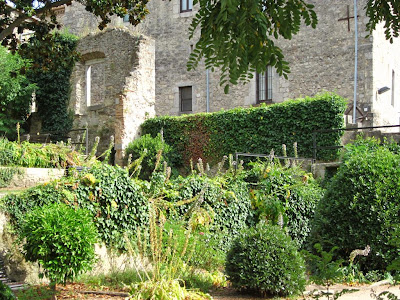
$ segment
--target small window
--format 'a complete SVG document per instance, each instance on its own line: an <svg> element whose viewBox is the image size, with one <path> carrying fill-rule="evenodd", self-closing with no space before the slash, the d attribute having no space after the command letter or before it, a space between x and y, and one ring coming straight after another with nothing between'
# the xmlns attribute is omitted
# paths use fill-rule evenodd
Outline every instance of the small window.
<svg viewBox="0 0 400 300"><path fill-rule="evenodd" d="M256 76L256 97L257 103L268 102L272 102L272 70L271 66L268 66L266 72L262 73L257 73Z"/></svg>
<svg viewBox="0 0 400 300"><path fill-rule="evenodd" d="M179 88L180 102L180 108L181 112L191 112L192 110L192 87L190 86L186 86L188 87L181 87Z"/></svg>
<svg viewBox="0 0 400 300"><path fill-rule="evenodd" d="M193 0L180 0L180 11L183 12L192 11L193 7Z"/></svg>

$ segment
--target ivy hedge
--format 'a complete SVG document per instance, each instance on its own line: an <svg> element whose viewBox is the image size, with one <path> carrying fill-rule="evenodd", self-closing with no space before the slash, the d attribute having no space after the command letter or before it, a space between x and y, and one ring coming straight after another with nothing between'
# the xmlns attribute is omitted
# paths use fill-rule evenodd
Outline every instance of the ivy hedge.
<svg viewBox="0 0 400 300"><path fill-rule="evenodd" d="M46 39L53 39L54 43L53 48L49 51L46 41L36 38L31 38L29 42L21 52L23 57L32 61L33 68L30 68L27 74L28 79L37 86L36 93L36 101L38 112L42 121L42 132L51 132L62 136L72 128L73 116L68 107L70 92L70 78L73 67L79 56L75 49L79 38L70 34L56 32Z"/></svg>
<svg viewBox="0 0 400 300"><path fill-rule="evenodd" d="M163 131L165 142L172 146L180 154L181 158L173 163L188 165L191 158L194 162L199 158L212 164L217 162L223 156L236 152L259 153L269 153L273 148L276 154L281 155L280 151L282 144L291 145L296 141L298 145L298 155L302 157L312 157L313 151L313 144L312 135L314 130L340 128L344 126L343 116L346 106L346 100L336 94L324 93L311 98L307 97L303 99L289 100L282 103L266 106L247 108L236 108L231 110L212 113L203 113L176 117L166 116L158 117L147 120L142 124L142 133L154 136ZM340 145L341 131L322 135L317 141L317 146L333 146ZM338 150L320 150L318 159L331 160L338 158ZM293 156L295 152L288 147L288 156Z"/></svg>

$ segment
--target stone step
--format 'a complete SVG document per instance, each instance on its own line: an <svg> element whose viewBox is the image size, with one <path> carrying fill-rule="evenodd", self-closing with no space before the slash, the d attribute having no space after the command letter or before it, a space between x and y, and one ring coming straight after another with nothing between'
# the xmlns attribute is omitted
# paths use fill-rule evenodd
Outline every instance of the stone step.
<svg viewBox="0 0 400 300"><path fill-rule="evenodd" d="M10 287L12 291L15 291L23 289L27 287L28 286L24 283L17 282L13 282L10 280L8 278L5 272L4 267L4 263L2 259L0 259L0 281Z"/></svg>

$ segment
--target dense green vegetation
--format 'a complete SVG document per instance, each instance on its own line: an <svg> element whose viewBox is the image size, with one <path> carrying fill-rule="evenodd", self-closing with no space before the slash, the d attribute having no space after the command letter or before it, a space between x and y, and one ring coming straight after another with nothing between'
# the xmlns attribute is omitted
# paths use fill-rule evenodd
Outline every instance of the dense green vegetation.
<svg viewBox="0 0 400 300"><path fill-rule="evenodd" d="M374 139L363 140L359 139L353 145L349 145L343 159L343 163L329 185L323 199L319 203L313 227L311 243L320 243L324 250L328 250L334 246L338 246L338 254L346 260L354 249L364 249L368 244L371 248L371 253L366 257L357 258L364 271L373 270L385 271L387 267L398 255L398 249L390 241L396 227L399 223L400 209L400 201L398 196L400 192L399 180L400 174L400 153L398 144L389 143L381 145Z"/></svg>
<svg viewBox="0 0 400 300"><path fill-rule="evenodd" d="M170 162L175 165L183 164L188 167L191 160L195 162L200 158L205 162L212 164L219 162L224 155L234 154L235 152L258 153L269 153L274 148L276 155L283 155L282 144L291 145L297 141L299 157L313 158L313 141L312 134L314 130L339 128L343 128L343 115L346 105L346 100L336 95L327 93L319 95L314 98L297 99L274 105L250 108L238 108L227 111L221 111L217 113L188 115L176 117L165 116L149 119L142 124L143 134L150 134L154 137L163 130L165 142L173 147L174 151L180 155L181 159ZM341 131L320 135L317 141L319 147L340 145ZM327 160L337 159L338 155L337 150L320 150L318 154L318 159ZM295 156L294 150L290 148L287 152L288 156Z"/></svg>
<svg viewBox="0 0 400 300"><path fill-rule="evenodd" d="M55 136L63 137L71 129L73 118L72 113L68 111L68 107L70 92L70 78L73 66L78 58L78 54L75 50L78 39L77 37L69 34L62 34L55 32L52 37L53 43L52 51L48 53L47 45L39 39L31 38L29 42L20 54L31 61L35 68L30 68L27 73L27 79L36 85L36 100L37 110L42 122L42 132L51 132Z"/></svg>
<svg viewBox="0 0 400 300"><path fill-rule="evenodd" d="M25 67L28 63L27 61L22 59L19 55L14 55L8 52L5 48L0 46L0 129L0 134L9 138L16 138L17 134L17 123L22 123L26 120L29 113L32 98L32 94L36 86L29 81L25 74L20 74L20 69Z"/></svg>
<svg viewBox="0 0 400 300"><path fill-rule="evenodd" d="M295 243L276 225L265 224L262 222L256 226L244 231L235 239L231 248L227 255L226 272L234 287L241 289L245 289L256 292L263 295L276 295L285 296L294 295L302 293L305 287L305 268L304 261L297 249Z"/></svg>
<svg viewBox="0 0 400 300"><path fill-rule="evenodd" d="M385 273L397 276L399 271L399 233L398 171L400 147L394 143L379 143L372 139L359 139L346 147L338 173L326 184L326 192L312 176L293 160L270 158L246 164L236 164L231 157L224 159L217 170L211 170L200 160L187 176L171 176L171 169L166 162L162 163L161 150L167 147L159 138L144 137L150 141L144 145L157 145L151 152L156 156L149 179L139 179L146 146L137 152L140 156L127 168L115 167L92 160L81 172L71 172L69 177L35 187L17 195L9 195L2 199L1 209L7 213L16 234L24 236L35 226L32 222L46 217L28 217L59 206L72 212L83 211L88 214L87 223L94 223L99 240L110 249L117 249L150 262L152 269L143 268L142 263L134 263L134 268L114 276L114 281L108 277L85 279L90 284L109 282L112 286L121 288L116 279L130 285L130 292L140 298L174 295L179 299L187 297L209 298L205 293L213 286L225 285L224 271L234 287L259 293L285 296L300 293L305 285L304 273L307 266L311 281L328 286L340 280L364 282L382 279ZM194 294L182 286L202 289ZM37 234L31 238L41 236L50 241L50 234ZM308 258L305 266L299 250ZM46 229L46 221L36 232ZM370 245L370 253L361 250ZM37 247L39 243L32 242L29 247Z"/></svg>

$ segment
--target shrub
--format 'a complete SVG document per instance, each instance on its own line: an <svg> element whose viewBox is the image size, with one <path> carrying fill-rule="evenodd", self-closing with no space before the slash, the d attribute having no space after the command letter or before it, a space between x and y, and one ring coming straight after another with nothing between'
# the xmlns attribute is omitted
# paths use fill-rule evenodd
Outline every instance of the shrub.
<svg viewBox="0 0 400 300"><path fill-rule="evenodd" d="M350 253L356 249L363 249L369 244L372 252L366 257L357 258L363 271L374 270L384 271L388 265L395 259L398 254L395 246L391 245L390 239L394 224L398 223L400 211L400 202L399 198L400 188L398 181L400 177L400 156L392 152L385 146L380 146L376 141L370 140L363 142L359 140L355 144L348 147L349 150L344 157L344 161L328 186L324 197L320 202L316 211L315 223L310 240L311 244L320 243L325 251L335 246L339 247L338 253L343 259L348 260Z"/></svg>
<svg viewBox="0 0 400 300"><path fill-rule="evenodd" d="M0 282L0 299L5 300L15 300L16 298L13 293L11 289L1 281Z"/></svg>
<svg viewBox="0 0 400 300"><path fill-rule="evenodd" d="M72 279L80 273L86 270L90 269L91 265L95 258L94 245L97 239L97 234L96 229L87 211L82 209L75 209L63 204L56 203L37 208L27 215L21 231L21 238L25 239L24 247L25 257L28 261L37 262L44 268L44 274L54 283L61 282L65 283L67 280Z"/></svg>
<svg viewBox="0 0 400 300"><path fill-rule="evenodd" d="M136 139L128 145L125 151L125 161L129 160L128 159L129 155L132 155L132 160L138 159L144 154L143 160L141 164L141 169L140 173L139 178L148 180L150 177L156 166L157 157L159 151L162 151L162 156L159 162L161 166L164 161L170 163L169 159L169 155L172 150L172 148L162 140L160 133L154 138L148 134L140 137Z"/></svg>
<svg viewBox="0 0 400 300"><path fill-rule="evenodd" d="M220 177L210 178L198 174L194 174L187 177L179 177L171 182L166 188L166 200L170 202L172 206L170 210L171 213L175 212L178 217L191 218L194 226L203 229L199 231L211 232L206 236L215 247L223 250L227 250L231 241L246 225L252 213L250 200L246 183L238 179L227 177Z"/></svg>
<svg viewBox="0 0 400 300"><path fill-rule="evenodd" d="M297 141L299 156L305 157L313 157L313 142L312 135L314 130L323 129L341 128L343 124L343 114L346 107L346 101L337 95L325 93L312 98L298 99L268 106L249 108L236 108L231 110L205 114L195 114L176 117L164 116L146 120L142 125L143 134L150 134L155 137L163 128L165 141L175 149L183 158L181 162L188 166L191 159L196 162L199 157L205 162L216 163L224 156L235 152L268 153L273 149L281 149L282 142L290 145ZM321 135L317 142L317 146L339 146L342 132L333 132ZM322 150L318 152L318 159L336 159L338 154L338 150ZM295 154L289 151L289 157Z"/></svg>
<svg viewBox="0 0 400 300"><path fill-rule="evenodd" d="M311 174L306 172L299 167L284 167L277 161L274 163L263 163L259 162L251 164L251 168L246 174L246 179L251 187L250 192L253 207L255 211L255 223L266 220L275 224L281 222L298 247L302 247L311 229L311 221L314 215L314 211L317 204L322 197L323 191L314 180ZM278 220L281 214L283 220Z"/></svg>
<svg viewBox="0 0 400 300"><path fill-rule="evenodd" d="M301 293L305 287L305 269L304 262L291 239L277 226L260 223L258 226L245 230L234 241L231 248L227 254L226 271L228 278L235 288L248 290L265 295L267 294L285 296Z"/></svg>

